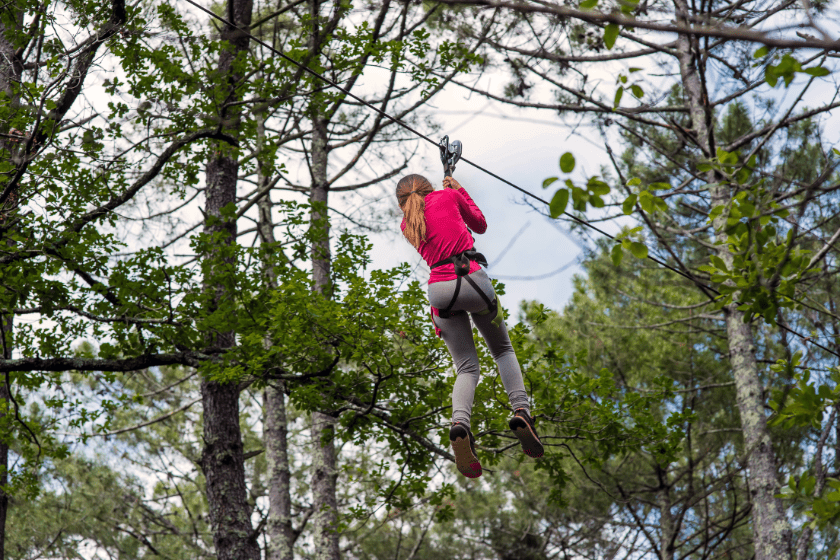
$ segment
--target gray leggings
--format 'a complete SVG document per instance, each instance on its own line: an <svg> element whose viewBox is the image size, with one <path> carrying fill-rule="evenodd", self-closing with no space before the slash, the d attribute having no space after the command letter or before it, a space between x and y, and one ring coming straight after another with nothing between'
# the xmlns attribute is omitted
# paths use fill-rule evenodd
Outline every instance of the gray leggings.
<svg viewBox="0 0 840 560"><path fill-rule="evenodd" d="M487 304L469 283L462 278L460 291L452 309L467 311L486 342L492 356L496 362L501 378L513 410L523 408L530 412L530 408L521 370L504 323L497 327L491 323L496 314L478 315L474 313L487 309ZM470 324L470 318L465 314L458 314L448 318L434 317L435 322L452 357L457 374L452 397L453 412L452 422L461 422L469 426L475 390L480 378L479 362ZM429 284L428 289L430 304L437 309L446 309L453 296L457 280ZM473 272L470 276L492 301L495 291L484 269Z"/></svg>

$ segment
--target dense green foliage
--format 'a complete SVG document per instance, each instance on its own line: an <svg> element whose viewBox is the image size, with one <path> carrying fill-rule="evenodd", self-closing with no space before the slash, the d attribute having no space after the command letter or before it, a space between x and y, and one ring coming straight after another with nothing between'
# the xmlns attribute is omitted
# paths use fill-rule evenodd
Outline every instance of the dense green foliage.
<svg viewBox="0 0 840 560"><path fill-rule="evenodd" d="M597 175L582 177L572 151L559 157L560 174L542 182L552 197L546 215L615 220L615 240L591 244L565 310L548 310L538 301L524 302L509 328L547 451L541 460L524 458L506 424L510 411L494 362L475 333L483 372L471 421L486 474L476 482L456 477L447 436L453 372L445 347L432 330L424 287L406 264L386 271L370 268L370 241L359 233L389 219L387 208L369 201L370 219L359 223L337 210L335 196L389 181L409 165L415 137L253 41L222 64L240 34L182 3L12 0L0 8L0 299L3 352L0 392L0 469L0 558L215 558L219 528L205 475L207 382L239 396L239 422L227 425L242 448L215 450L241 466L252 535L266 556L276 553L273 526L288 522L295 557L325 559L312 525L326 503L315 488L319 468L338 479L336 529L345 558L453 559L833 558L840 549L840 323L837 287L838 156L821 119L839 105L833 101L802 110L803 97L832 76L836 46L812 43L832 56L804 56L799 43L779 47L770 36L743 35L773 8L757 3L693 7L656 3L519 4L485 13L472 2L220 2L210 8L226 18L246 9L253 35L413 125L426 123L434 94L459 84L499 102L579 117L600 132L607 150ZM639 36L652 11L685 26L719 16L728 34L707 26L654 48ZM206 211L211 166L233 160L235 200L215 214ZM282 395L287 441L272 440L266 428L271 390ZM502 95L459 82L459 76L500 70L507 80ZM312 416L334 419L334 441L311 441ZM278 467L286 476L289 519L277 519ZM314 465L326 443L338 449L336 464ZM549 101L530 98L537 83L551 90ZM278 466L266 451L282 447L287 459ZM815 18L828 8L819 2L803 10ZM776 522L757 510L773 502ZM644 68L620 66L626 58L642 60ZM593 86L586 72L610 75ZM236 344L214 344L229 332Z"/></svg>

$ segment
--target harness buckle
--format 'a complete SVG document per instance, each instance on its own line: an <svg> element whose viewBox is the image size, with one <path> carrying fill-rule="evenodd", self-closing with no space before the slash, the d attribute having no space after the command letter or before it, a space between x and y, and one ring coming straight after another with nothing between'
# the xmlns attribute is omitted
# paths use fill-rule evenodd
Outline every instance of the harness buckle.
<svg viewBox="0 0 840 560"><path fill-rule="evenodd" d="M471 261L466 254L462 253L454 256L453 261L455 272L457 276L465 276L469 274L470 269Z"/></svg>

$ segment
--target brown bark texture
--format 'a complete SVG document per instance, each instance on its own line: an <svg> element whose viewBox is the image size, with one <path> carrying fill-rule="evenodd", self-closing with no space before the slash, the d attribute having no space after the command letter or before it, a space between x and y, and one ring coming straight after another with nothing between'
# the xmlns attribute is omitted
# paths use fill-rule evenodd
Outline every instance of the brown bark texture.
<svg viewBox="0 0 840 560"><path fill-rule="evenodd" d="M313 412L312 417L311 436L313 448L313 464L312 487L314 502L312 519L315 550L314 559L319 560L340 560L338 524L338 508L336 494L336 488L338 475L336 450L334 441L335 435L335 418L323 413Z"/></svg>
<svg viewBox="0 0 840 560"><path fill-rule="evenodd" d="M291 476L288 453L288 429L283 381L277 380L266 386L264 393L264 432L263 436L267 462L267 480L269 504L266 531L268 541L267 560L293 560L296 535L292 524L291 509ZM276 243L272 214L272 204L269 190L257 201L258 215L257 229L262 243L268 245ZM262 151L264 147L266 134L264 117L260 114L257 118L257 159L258 185L260 189L267 189L270 179L265 170L266 166L262 159ZM276 288L276 275L270 263L265 264L265 281L270 288ZM270 346L271 342L267 337L266 344Z"/></svg>
<svg viewBox="0 0 840 560"><path fill-rule="evenodd" d="M269 544L267 555L267 560L293 560L293 549L296 537L292 524L291 509L291 476L288 455L288 430L286 413L285 396L282 387L271 385L265 388L264 401L265 412L264 417L265 426L264 441L266 449L268 468L268 490L269 504L268 519L266 527Z"/></svg>
<svg viewBox="0 0 840 560"><path fill-rule="evenodd" d="M744 315L735 303L724 307L725 320L731 367L735 384L737 401L747 458L752 509L752 525L756 560L790 559L792 552L792 531L780 500L774 497L778 490L778 477L775 454L766 421L764 394L755 355L756 348L751 327L744 319ZM677 54L683 86L694 132L699 145L710 158L715 152L713 129L713 110L701 79L695 39L682 33L677 40ZM732 267L733 256L729 251L724 230L726 218L725 211L714 223L719 243L718 255L728 267ZM731 200L730 186L718 183L713 171L707 179L710 184L718 184L710 188L712 207L727 204ZM689 25L687 16L689 9L685 0L674 0L678 24ZM738 300L737 292L733 299Z"/></svg>
<svg viewBox="0 0 840 560"><path fill-rule="evenodd" d="M314 556L315 560L338 560L340 556L336 488L338 474L336 464L334 418L321 412L313 412L311 420L311 439L313 447L312 461L313 525ZM313 206L311 215L313 284L314 290L327 294L331 292L330 281L331 260L329 243L330 233L327 208L329 189L327 173L328 165L328 121L322 114L324 107L319 106L317 97L309 109L313 128L311 138L311 163L312 183L310 193L310 201ZM309 8L312 19L308 46L311 52L317 52L321 40L319 19L321 0L310 0Z"/></svg>
<svg viewBox="0 0 840 560"><path fill-rule="evenodd" d="M15 91L15 85L21 76L23 69L23 63L19 56L16 56L16 50L10 39L18 35L22 30L24 11L18 10L13 17L0 19L0 90L9 96L11 99L16 100L17 94ZM9 29L8 23L13 22L14 27ZM12 11L17 8L11 7Z"/></svg>
<svg viewBox="0 0 840 560"><path fill-rule="evenodd" d="M676 530L674 517L672 513L672 502L671 498L667 471L660 473L660 481L661 487L657 496L660 513L660 524L661 528L660 543L660 560L675 560L675 552L674 542Z"/></svg>
<svg viewBox="0 0 840 560"><path fill-rule="evenodd" d="M13 106L18 104L20 98L15 85L20 81L23 70L23 65L10 40L22 31L24 11L19 9L11 18L0 18L0 89ZM0 427L2 431L0 435L0 560L5 559L6 523L10 500L4 489L8 482L9 450L8 442L11 438L11 415L10 388L7 382L9 373L0 373ZM11 335L14 322L14 315L1 315L0 320L0 336L4 337L0 349L5 360L12 358ZM0 223L4 224L7 220L11 219L10 212L17 204L17 195L16 190L8 192L7 198L0 206ZM0 154L4 157L9 157L14 162L18 151L17 146L4 138L0 138ZM10 132L7 124L0 124L0 132L6 134ZM11 244L10 240L6 239L4 244ZM9 22L15 27L9 29ZM6 191L5 184L0 189Z"/></svg>
<svg viewBox="0 0 840 560"><path fill-rule="evenodd" d="M336 489L338 475L336 461L334 418L321 412L313 412L312 417L311 435L313 448L313 469L312 484L314 513L312 517L315 547L315 559L320 560L336 560L340 559ZM311 150L313 181L310 198L313 205L311 226L315 235L312 245L312 258L314 289L328 294L330 290L330 273L329 224L327 214L327 205L329 189L327 181L327 122L317 117L313 123L313 134Z"/></svg>
<svg viewBox="0 0 840 560"><path fill-rule="evenodd" d="M206 479L206 492L215 550L219 560L260 560L260 551L251 521L251 509L247 499L242 437L240 428L239 389L235 383L222 384L211 380L204 380L201 385L203 410L204 446L200 463ZM231 244L236 242L236 221L221 218L222 209L236 200L237 177L239 169L237 155L226 146L216 144L206 168L206 220L204 230L207 235L224 233L222 243ZM227 100L234 101L238 98L234 87L238 79L233 70L234 59L248 49L249 39L234 29L224 26L220 37L227 43L220 54L218 74L226 77ZM225 6L225 17L236 26L246 28L251 24L252 0L228 0ZM212 291L214 306L234 295L226 293L222 284L213 280L227 263L213 255L206 255L217 268L206 271L204 290ZM232 347L235 343L234 332L229 331L212 334L208 343L221 349ZM237 113L220 115L228 125L227 132L236 137L240 120Z"/></svg>
<svg viewBox="0 0 840 560"><path fill-rule="evenodd" d="M318 114L313 119L313 126L311 150L312 184L310 195L310 200L312 204L311 225L313 235L312 250L313 281L315 289L328 294L330 287L331 256L329 243L330 239L330 225L328 219L328 207L329 186L327 177L328 155L327 144L328 140L327 121Z"/></svg>
<svg viewBox="0 0 840 560"><path fill-rule="evenodd" d="M5 433L0 433L0 560L4 560L5 556L6 526L9 504L9 497L3 489L8 483L8 459L9 452L8 439L11 435L8 426L10 426L10 400L9 387L6 383L6 374L0 374L0 425ZM0 336L6 337L13 329L13 316L2 316L0 320ZM11 349L7 343L3 349L3 357L8 360L11 356Z"/></svg>

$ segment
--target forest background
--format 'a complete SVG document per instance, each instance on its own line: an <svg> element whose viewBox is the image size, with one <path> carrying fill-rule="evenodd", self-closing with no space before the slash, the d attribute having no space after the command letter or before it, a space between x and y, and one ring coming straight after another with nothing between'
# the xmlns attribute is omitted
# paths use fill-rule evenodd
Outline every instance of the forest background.
<svg viewBox="0 0 840 560"><path fill-rule="evenodd" d="M837 4L820 1L530 1L347 2L226 0L220 3L8 0L0 8L0 300L3 352L0 392L0 558L424 559L825 559L840 555L840 320L837 303L838 238L837 59L840 54ZM486 475L474 482L456 476L446 436L453 373L446 349L432 331L424 288L425 270L399 233L393 186L402 174L420 170L437 181L436 149L406 127L434 137L448 133L465 141L465 156L530 192L518 194L462 162L456 172L497 230L479 241L499 279L515 345L548 454L537 462L523 456L505 425L510 412L491 357L480 349L483 371L472 422ZM555 281L572 264L579 266L571 283Z"/></svg>

